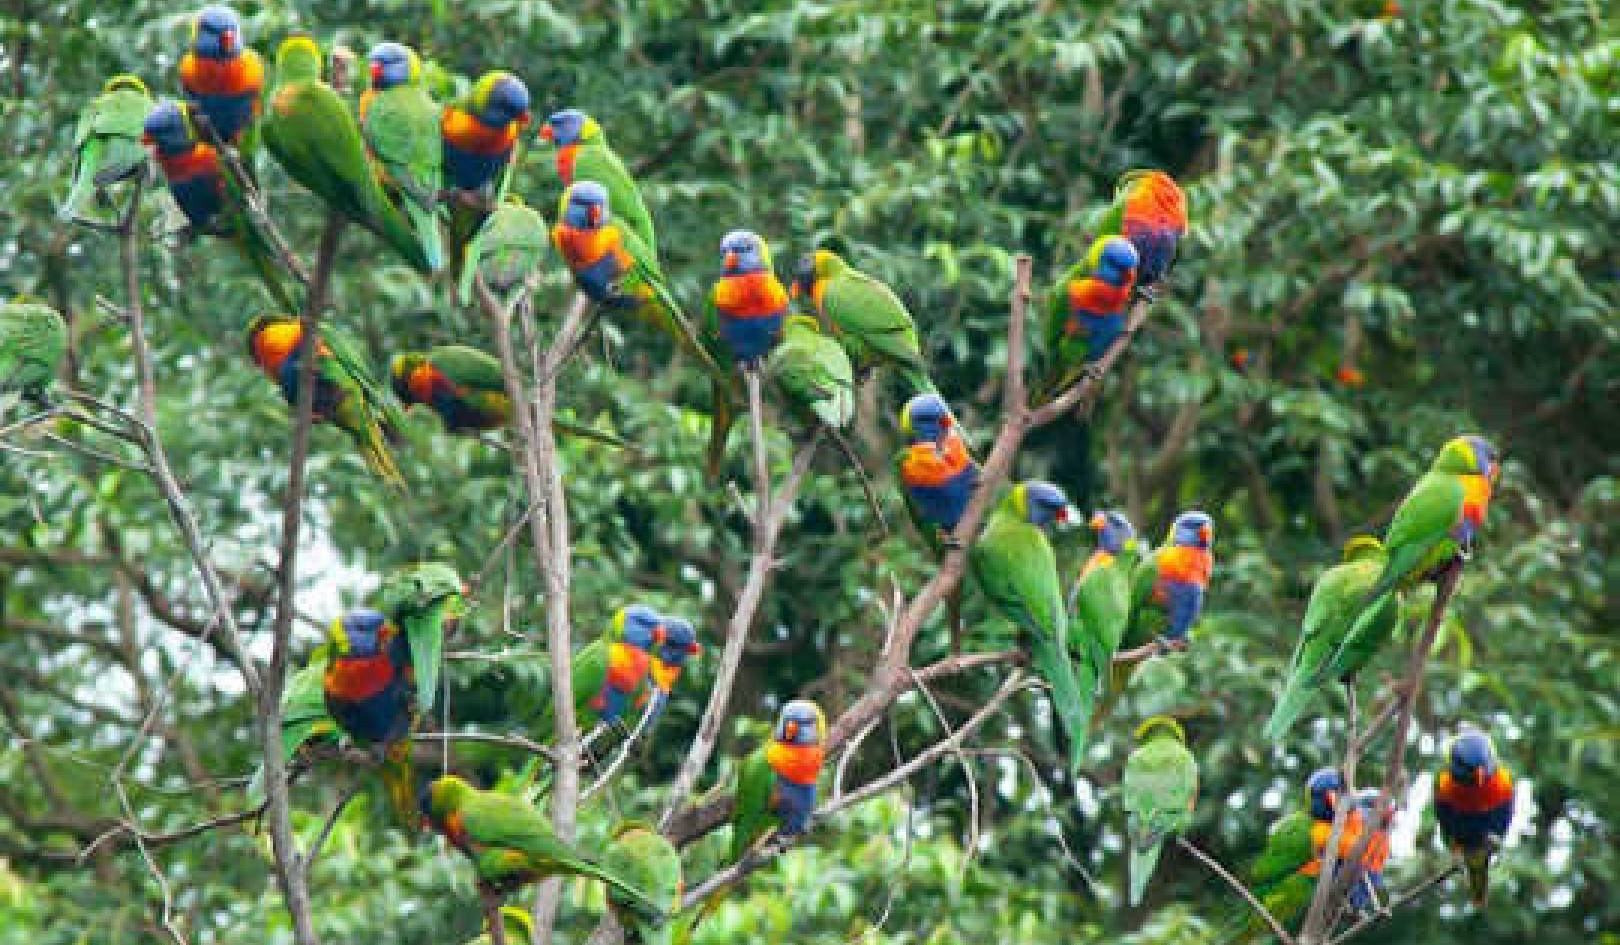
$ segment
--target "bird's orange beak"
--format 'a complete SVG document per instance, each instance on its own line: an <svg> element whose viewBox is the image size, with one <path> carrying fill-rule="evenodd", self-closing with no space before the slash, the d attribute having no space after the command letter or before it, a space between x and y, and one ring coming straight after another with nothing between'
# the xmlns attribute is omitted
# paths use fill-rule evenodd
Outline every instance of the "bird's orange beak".
<svg viewBox="0 0 1620 945"><path fill-rule="evenodd" d="M1338 798L1338 792L1332 791L1327 792L1328 803L1330 808L1336 811Z"/></svg>
<svg viewBox="0 0 1620 945"><path fill-rule="evenodd" d="M1106 518L1102 512L1096 512L1090 519L1089 523L1091 528L1095 531L1100 531L1104 529L1106 525Z"/></svg>
<svg viewBox="0 0 1620 945"><path fill-rule="evenodd" d="M589 220L592 227L600 226L601 220L601 208L593 205L587 211Z"/></svg>
<svg viewBox="0 0 1620 945"><path fill-rule="evenodd" d="M553 142L555 138L555 134L553 128L548 124L541 126L538 133L540 138L548 142Z"/></svg>
<svg viewBox="0 0 1620 945"><path fill-rule="evenodd" d="M221 35L220 43L224 52L229 53L233 52L236 47L237 39L235 30L227 29Z"/></svg>
<svg viewBox="0 0 1620 945"><path fill-rule="evenodd" d="M667 632L663 625L661 624L655 626L652 636L654 645L661 646L665 641L667 636Z"/></svg>
<svg viewBox="0 0 1620 945"><path fill-rule="evenodd" d="M940 425L943 429L950 429L953 425L953 418L948 414L941 418Z"/></svg>
<svg viewBox="0 0 1620 945"><path fill-rule="evenodd" d="M1199 537L1202 544L1207 545L1211 543L1212 539L1212 528L1208 525L1202 525L1199 530Z"/></svg>
<svg viewBox="0 0 1620 945"><path fill-rule="evenodd" d="M738 265L738 258L735 252L727 252L724 254L723 264L724 268L728 270L735 269Z"/></svg>
<svg viewBox="0 0 1620 945"><path fill-rule="evenodd" d="M788 720L784 725L785 741L791 742L796 740L796 736L799 729L799 725L796 721Z"/></svg>
<svg viewBox="0 0 1620 945"><path fill-rule="evenodd" d="M153 136L148 132L143 132L142 139L143 144L149 146L155 143Z"/></svg>
<svg viewBox="0 0 1620 945"><path fill-rule="evenodd" d="M372 62L369 67L370 81L374 87L380 85L382 78L382 67L380 63Z"/></svg>
<svg viewBox="0 0 1620 945"><path fill-rule="evenodd" d="M1477 786L1483 787L1486 782L1486 775L1484 767L1475 768L1475 781Z"/></svg>
<svg viewBox="0 0 1620 945"><path fill-rule="evenodd" d="M802 292L800 284L796 279L789 285L789 294L791 299L798 299Z"/></svg>

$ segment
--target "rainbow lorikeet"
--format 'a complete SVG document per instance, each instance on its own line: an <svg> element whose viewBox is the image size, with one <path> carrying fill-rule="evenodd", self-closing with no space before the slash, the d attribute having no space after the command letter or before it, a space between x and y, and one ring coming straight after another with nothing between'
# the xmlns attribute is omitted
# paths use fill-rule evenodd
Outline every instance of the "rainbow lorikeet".
<svg viewBox="0 0 1620 945"><path fill-rule="evenodd" d="M382 764L382 777L392 807L405 825L417 827L409 736L415 716L412 707L414 679L406 637L378 611L358 607L333 622L328 631L332 656L321 678L326 713L357 743L375 750Z"/></svg>
<svg viewBox="0 0 1620 945"><path fill-rule="evenodd" d="M308 35L294 35L283 41L277 52L276 83L261 133L268 149L292 179L319 197L333 211L370 230L414 268L426 274L433 271L406 216L388 199L353 115L340 95L322 79L323 58L319 46Z"/></svg>
<svg viewBox="0 0 1620 945"><path fill-rule="evenodd" d="M1507 835L1513 819L1514 781L1508 769L1499 763L1494 746L1488 734L1475 728L1466 728L1447 742L1444 767L1435 773L1434 809L1442 837L1463 861L1473 903L1482 909L1488 901L1490 862Z"/></svg>
<svg viewBox="0 0 1620 945"><path fill-rule="evenodd" d="M433 348L425 353L404 353L395 356L390 367L391 384L394 392L403 403L427 405L439 416L447 430L453 433L498 429L507 425L512 419L512 407L499 361L489 354L464 345L446 345Z"/></svg>
<svg viewBox="0 0 1620 945"><path fill-rule="evenodd" d="M855 410L853 370L847 355L835 340L821 332L819 323L811 316L789 316L782 327L779 344L771 350L766 362L766 373L775 380L779 389L795 412L804 418L825 427L836 437L852 422Z"/></svg>
<svg viewBox="0 0 1620 945"><path fill-rule="evenodd" d="M331 644L327 643L318 648L311 656L308 664L287 678L281 699L282 719L281 729L284 761L291 762L304 746L334 739L340 729L327 710L325 699L325 678L331 659Z"/></svg>
<svg viewBox="0 0 1620 945"><path fill-rule="evenodd" d="M630 707L647 699L646 684L653 652L667 641L667 632L660 616L646 605L633 604L619 608L603 635L575 653L571 661L571 686L576 718L582 730L601 724L621 722ZM545 695L533 736L542 741L550 740L554 723L550 696Z"/></svg>
<svg viewBox="0 0 1620 945"><path fill-rule="evenodd" d="M1163 715L1150 718L1137 729L1135 736L1140 744L1127 759L1122 776L1123 803L1128 816L1130 901L1133 906L1140 904L1147 884L1155 868L1165 839L1190 828L1197 798L1199 774L1197 761L1186 746L1184 730L1175 719Z"/></svg>
<svg viewBox="0 0 1620 945"><path fill-rule="evenodd" d="M602 859L603 866L646 892L661 914L670 915L679 910L683 881L682 865L679 853L673 844L648 824L636 821L627 821L615 826ZM673 926L652 924L634 902L626 902L624 894L610 887L607 892L608 904L627 928L629 942L645 945L670 945L673 941Z"/></svg>
<svg viewBox="0 0 1620 945"><path fill-rule="evenodd" d="M1324 855L1332 838L1332 824L1341 801L1352 803L1340 833L1338 860L1342 867L1355 852L1365 830L1372 829L1374 833L1363 854L1360 867L1362 874L1350 887L1348 898L1351 905L1364 910L1373 904L1374 891L1382 889L1382 873L1389 854L1389 836L1376 809L1378 792L1375 788L1349 797L1342 774L1334 768L1329 767L1316 770L1307 781L1311 799L1312 835L1312 862L1303 869L1307 876L1320 876Z"/></svg>
<svg viewBox="0 0 1620 945"><path fill-rule="evenodd" d="M873 277L850 267L843 259L826 249L800 258L791 291L794 298L806 295L849 354L853 364L863 376L879 363L895 366L915 393L936 392L936 388L929 378L915 323L903 303L890 287Z"/></svg>
<svg viewBox="0 0 1620 945"><path fill-rule="evenodd" d="M1082 702L1080 713L1089 720L1094 710L1096 697L1110 678L1113 655L1124 633L1130 610L1130 577L1136 562L1137 546L1134 527L1121 512L1095 512L1088 524L1096 536L1097 546L1085 563L1071 591L1069 602L1072 618L1069 625L1068 649L1075 662ZM1070 736L1080 741L1085 735L1078 733Z"/></svg>
<svg viewBox="0 0 1620 945"><path fill-rule="evenodd" d="M652 652L649 668L649 676L653 689L653 712L661 713L667 704L686 662L702 653L695 629L690 621L680 617L665 615L660 619L666 634Z"/></svg>
<svg viewBox="0 0 1620 945"><path fill-rule="evenodd" d="M533 921L529 914L522 909L511 906L501 906L499 910L507 945L533 945L534 939ZM485 931L475 938L465 943L465 945L492 945L492 940L486 923Z"/></svg>
<svg viewBox="0 0 1620 945"><path fill-rule="evenodd" d="M658 247L653 222L636 183L619 157L609 144L605 132L592 117L577 109L565 109L550 116L539 132L542 138L557 147L556 168L564 186L570 186L579 180L594 180L606 188L612 215L637 235L649 252L649 259L656 260Z"/></svg>
<svg viewBox="0 0 1620 945"><path fill-rule="evenodd" d="M732 828L731 859L740 860L773 825L783 837L806 833L815 807L819 775L824 759L827 725L824 713L816 703L806 700L793 700L783 707L769 742L743 762L739 768Z"/></svg>
<svg viewBox="0 0 1620 945"><path fill-rule="evenodd" d="M1081 261L1073 265L1051 296L1044 331L1048 363L1044 379L1036 388L1037 399L1050 399L1075 382L1114 345L1123 332L1139 259L1136 249L1125 237L1110 235L1097 238Z"/></svg>
<svg viewBox="0 0 1620 945"><path fill-rule="evenodd" d="M1185 196L1173 178L1162 171L1138 169L1123 174L1116 187L1114 202L1100 223L1102 233L1123 235L1132 243L1140 259L1137 275L1138 292L1151 300L1158 284L1166 278L1176 258L1179 242L1188 233L1188 218Z"/></svg>
<svg viewBox="0 0 1620 945"><path fill-rule="evenodd" d="M782 338L783 325L788 309L788 294L773 271L769 249L757 233L735 229L722 239L722 276L713 286L710 298L717 320L717 333L737 361L746 368L754 369Z"/></svg>
<svg viewBox="0 0 1620 945"><path fill-rule="evenodd" d="M199 139L189 104L165 101L154 108L144 119L144 141L150 146L172 194L187 219L194 234L212 234L231 243L246 263L252 268L277 304L289 309L296 307L268 236L247 208L246 200L233 178L225 172L216 149Z"/></svg>
<svg viewBox="0 0 1620 945"><path fill-rule="evenodd" d="M463 304L471 304L473 279L481 275L487 285L508 308L514 303L518 289L526 286L539 271L541 263L550 249L549 234L545 219L539 211L526 205L521 196L509 192L484 221L466 247L458 291Z"/></svg>
<svg viewBox="0 0 1620 945"><path fill-rule="evenodd" d="M956 541L952 535L978 485L980 470L959 430L948 406L936 393L914 395L903 407L900 414L900 428L908 444L896 454L894 465L912 520L930 547L937 553Z"/></svg>
<svg viewBox="0 0 1620 945"><path fill-rule="evenodd" d="M378 593L378 603L383 613L404 632L416 681L418 712L425 713L431 710L437 694L444 640L465 614L467 587L457 572L450 566L434 561L400 567L385 579Z"/></svg>
<svg viewBox="0 0 1620 945"><path fill-rule="evenodd" d="M1019 629L1035 669L1048 686L1054 711L1070 737L1070 767L1077 770L1083 759L1082 742L1088 720L1082 714L1091 702L1080 691L1078 679L1067 648L1068 619L1054 552L1043 528L1068 520L1068 502L1061 489L1049 483L1028 480L1013 487L998 505L969 554L969 566L976 583L988 600Z"/></svg>
<svg viewBox="0 0 1620 945"><path fill-rule="evenodd" d="M222 142L240 146L260 113L265 77L263 59L247 45L239 16L228 6L213 4L205 7L191 20L189 48L179 62L180 81L187 101L203 113Z"/></svg>
<svg viewBox="0 0 1620 945"><path fill-rule="evenodd" d="M440 122L444 172L448 185L463 191L476 192L485 187L507 168L520 132L530 121L530 97L525 83L510 72L491 71L484 73L464 96L443 109Z"/></svg>
<svg viewBox="0 0 1620 945"><path fill-rule="evenodd" d="M1285 928L1302 916L1314 892L1315 878L1309 867L1317 863L1312 851L1313 820L1306 811L1295 811L1277 820L1270 828L1265 846L1244 872L1244 880L1255 896ZM1246 905L1241 905L1229 925L1232 929L1221 945L1237 945L1262 942L1274 937L1266 923Z"/></svg>
<svg viewBox="0 0 1620 945"><path fill-rule="evenodd" d="M1428 578L1455 559L1468 554L1477 531L1482 526L1493 488L1501 471L1494 445L1479 436L1459 436L1447 441L1429 469L1413 487L1394 514L1384 540L1387 558L1375 584L1364 599L1375 607L1380 597L1398 586L1408 588ZM1364 610L1362 619L1370 619L1371 608Z"/></svg>
<svg viewBox="0 0 1620 945"><path fill-rule="evenodd" d="M109 79L100 94L81 111L74 135L75 159L69 191L58 212L62 219L72 219L81 213L94 195L110 205L107 191L115 184L131 179L145 169L147 154L142 144L143 125L153 103L147 88L138 77L122 73Z"/></svg>
<svg viewBox="0 0 1620 945"><path fill-rule="evenodd" d="M424 786L420 807L430 825L473 862L480 888L500 894L551 876L574 875L599 880L622 898L617 903L656 923L663 916L657 902L627 877L557 836L545 816L520 797L493 791L479 790L455 775L446 775Z"/></svg>
<svg viewBox="0 0 1620 945"><path fill-rule="evenodd" d="M40 407L48 406L48 389L55 380L68 351L68 329L65 321L55 309L45 304L19 299L0 305L0 392L17 391Z"/></svg>
<svg viewBox="0 0 1620 945"><path fill-rule="evenodd" d="M330 422L347 432L356 443L370 468L391 485L402 488L405 483L389 449L389 441L401 436L407 422L373 377L359 354L359 346L334 324L321 328L314 382L314 418L320 422ZM300 359L305 351L300 320L287 315L259 315L248 325L248 355L278 386L288 405L297 405Z"/></svg>
<svg viewBox="0 0 1620 945"><path fill-rule="evenodd" d="M1384 567L1386 558L1382 543L1374 536L1356 536L1345 544L1342 563L1323 572L1311 594L1292 661L1288 681L1263 731L1266 739L1281 739L1326 682L1341 680L1347 684L1392 635L1400 620L1399 591L1382 597L1374 617L1363 625L1355 623L1366 597Z"/></svg>
<svg viewBox="0 0 1620 945"><path fill-rule="evenodd" d="M435 272L444 267L445 255L438 212L438 194L442 173L443 150L439 131L440 111L424 84L421 61L414 50L397 42L382 42L369 51L370 86L359 101L359 120L365 143L380 168L387 192L408 219L429 272Z"/></svg>

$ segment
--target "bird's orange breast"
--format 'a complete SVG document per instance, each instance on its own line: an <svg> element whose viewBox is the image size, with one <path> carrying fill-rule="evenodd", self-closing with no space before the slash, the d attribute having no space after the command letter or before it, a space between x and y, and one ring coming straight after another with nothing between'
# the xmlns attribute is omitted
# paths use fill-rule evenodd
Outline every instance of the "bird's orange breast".
<svg viewBox="0 0 1620 945"><path fill-rule="evenodd" d="M773 741L767 748L766 761L778 775L795 784L812 784L817 780L824 756L822 745L799 745Z"/></svg>
<svg viewBox="0 0 1620 945"><path fill-rule="evenodd" d="M1494 775L1481 784L1472 784L1458 781L1447 771L1442 771L1436 779L1435 796L1437 802L1446 804L1458 812L1475 814L1491 811L1513 800L1514 792L1512 777L1505 768L1498 767Z"/></svg>
<svg viewBox="0 0 1620 945"><path fill-rule="evenodd" d="M1159 560L1159 579L1190 583L1202 587L1207 587L1212 569L1212 557L1206 549L1181 546L1172 546L1161 552Z"/></svg>
<svg viewBox="0 0 1620 945"><path fill-rule="evenodd" d="M742 318L775 315L781 313L788 305L787 293L775 276L767 271L737 275L724 276L715 284L712 299L717 310L729 316Z"/></svg>
<svg viewBox="0 0 1620 945"><path fill-rule="evenodd" d="M518 135L517 123L513 122L501 127L491 127L484 124L471 114L453 106L444 108L441 120L441 132L443 139L460 149L478 154L491 155L504 153L512 147Z"/></svg>
<svg viewBox="0 0 1620 945"><path fill-rule="evenodd" d="M918 443L907 448L901 462L901 472L904 483L911 486L942 486L965 469L972 463L964 440L953 432L947 438L942 447L929 442Z"/></svg>
<svg viewBox="0 0 1620 945"><path fill-rule="evenodd" d="M215 59L199 56L189 51L182 59L180 66L181 81L184 88L195 93L214 95L237 95L260 92L264 83L264 69L262 59L250 49L230 59Z"/></svg>

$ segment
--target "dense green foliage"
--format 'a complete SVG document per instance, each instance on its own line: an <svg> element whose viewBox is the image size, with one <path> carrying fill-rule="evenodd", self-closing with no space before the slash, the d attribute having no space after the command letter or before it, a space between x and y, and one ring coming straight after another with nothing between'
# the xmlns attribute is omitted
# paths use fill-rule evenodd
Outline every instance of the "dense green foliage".
<svg viewBox="0 0 1620 945"><path fill-rule="evenodd" d="M1233 908L1231 893L1177 850L1167 850L1141 909L1126 909L1118 781L1134 719L1169 710L1184 723L1204 781L1191 836L1229 864L1252 857L1272 819L1303 802L1303 776L1342 750L1342 701L1316 706L1281 745L1261 740L1311 583L1350 534L1379 527L1446 437L1483 432L1506 451L1506 471L1424 687L1414 769L1432 768L1443 733L1460 718L1489 724L1524 793L1524 826L1504 855L1489 916L1475 915L1452 885L1360 937L1363 942L1613 941L1620 924L1614 812L1620 489L1620 318L1617 33L1612 13L1587 0L1311 4L1270 0L1085 5L1023 0L789 2L484 0L476 2L241 3L251 43L265 53L295 24L362 51L384 37L411 44L436 63L441 102L486 68L509 67L528 82L537 116L574 104L597 116L641 179L676 295L695 303L717 273L720 235L742 225L767 237L781 268L823 239L898 288L917 318L936 380L980 444L994 431L1013 252L1031 252L1043 284L1082 251L1119 171L1162 166L1187 184L1194 229L1166 297L1107 386L1095 420L1045 430L1020 459L1019 474L1054 478L1082 508L1121 507L1155 543L1180 508L1202 507L1216 518L1216 566L1206 615L1191 652L1144 666L1075 785L1064 774L1044 697L1026 696L977 739L975 794L953 759L886 799L841 815L715 910L696 942L844 942L882 921L865 942L1188 942ZM140 474L33 442L0 465L0 943L151 942L164 893L128 842L74 858L116 820L132 814L154 835L239 809L258 755L251 715L160 497ZM661 339L634 325L613 325L563 381L563 410L638 443L636 455L566 438L578 644L631 598L693 617L712 652L746 566L748 527L723 488L701 474L707 383ZM133 71L172 96L186 8L168 3L17 0L0 13L0 297L26 291L68 314L75 339L66 382L129 408L136 401L128 340L95 299L122 297L113 239L59 222L77 111L114 71ZM278 495L287 474L288 410L244 355L242 326L270 302L241 260L219 245L152 240L141 263L160 390L161 431L261 656L268 652ZM907 529L880 541L856 480L825 455L795 510L732 705L740 717L767 720L788 697L813 695L834 715L858 696L879 644L889 581L914 589L933 561ZM409 507L383 492L336 430L315 431L297 656L341 606L362 602L388 567L436 554L473 576L525 503L507 453L444 435L418 411L419 442L402 450ZM363 799L345 814L312 877L318 926L334 941L459 942L479 924L465 866L435 843L391 830ZM479 614L450 648L518 651L511 660L452 662L450 705L459 722L500 729L533 711L544 672L538 578L522 548L479 585ZM234 827L156 848L180 926L197 942L291 941L262 836ZM380 367L391 353L458 341L489 347L487 326L356 231L339 259L335 306ZM693 728L713 662L689 665L652 749L615 795L625 813L655 814ZM909 695L864 747L851 778L881 773L941 734L928 705ZM1389 872L1397 888L1443 863L1420 777ZM306 256L321 220L315 202L264 160L274 217ZM857 422L871 470L887 468L896 390L874 384ZM295 786L296 824L310 836L348 776L326 765ZM552 219L558 187L545 153L531 153L516 188ZM944 711L959 719L999 684L988 671L936 687ZM1009 636L970 592L968 646L998 648ZM602 894L574 884L563 927L590 929ZM686 851L688 885L722 864L719 834ZM946 654L950 635L940 620L917 642L916 665ZM542 313L565 305L566 274L556 265L537 296ZM760 732L738 721L720 754L739 759ZM611 807L583 819L585 842L605 843ZM796 426L782 413L770 435L780 465ZM747 453L739 433L726 474L746 485ZM1368 668L1366 694L1398 666L1389 653ZM509 588L517 639L501 632L501 600ZM1075 566L1087 543L1070 534L1058 549ZM67 435L115 452L119 446L82 429ZM729 784L731 759L703 784Z"/></svg>

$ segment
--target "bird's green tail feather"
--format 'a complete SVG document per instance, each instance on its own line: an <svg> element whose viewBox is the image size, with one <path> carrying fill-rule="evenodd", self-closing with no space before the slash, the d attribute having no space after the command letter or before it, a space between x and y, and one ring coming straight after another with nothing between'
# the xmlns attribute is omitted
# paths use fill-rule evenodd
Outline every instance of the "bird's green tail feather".
<svg viewBox="0 0 1620 945"><path fill-rule="evenodd" d="M1487 905L1489 890L1489 864L1491 853L1488 847L1482 847L1478 850L1467 853L1464 859L1471 900L1476 907L1483 908Z"/></svg>
<svg viewBox="0 0 1620 945"><path fill-rule="evenodd" d="M86 147L86 153L81 156L72 179L69 192L59 210L59 218L66 220L76 215L95 189L93 168L99 166L101 157L99 148L94 142Z"/></svg>
<svg viewBox="0 0 1620 945"><path fill-rule="evenodd" d="M1129 885L1130 905L1135 906L1140 905L1147 885L1156 867L1162 845L1162 838L1146 846L1141 846L1133 841L1130 846L1129 867Z"/></svg>
<svg viewBox="0 0 1620 945"><path fill-rule="evenodd" d="M1271 740L1280 739L1303 713L1316 693L1316 689L1306 676L1294 675L1289 680L1286 688L1265 725L1263 730L1264 738Z"/></svg>
<svg viewBox="0 0 1620 945"><path fill-rule="evenodd" d="M1071 771L1077 771L1083 760L1090 701L1084 697L1072 663L1063 644L1042 635L1031 635L1030 642L1033 665L1050 688L1050 698L1055 712L1061 720L1069 739L1069 759Z"/></svg>
<svg viewBox="0 0 1620 945"><path fill-rule="evenodd" d="M436 273L445 267L445 254L443 237L435 208L430 205L425 205L409 195L404 195L402 206L415 234L415 241L430 272Z"/></svg>

